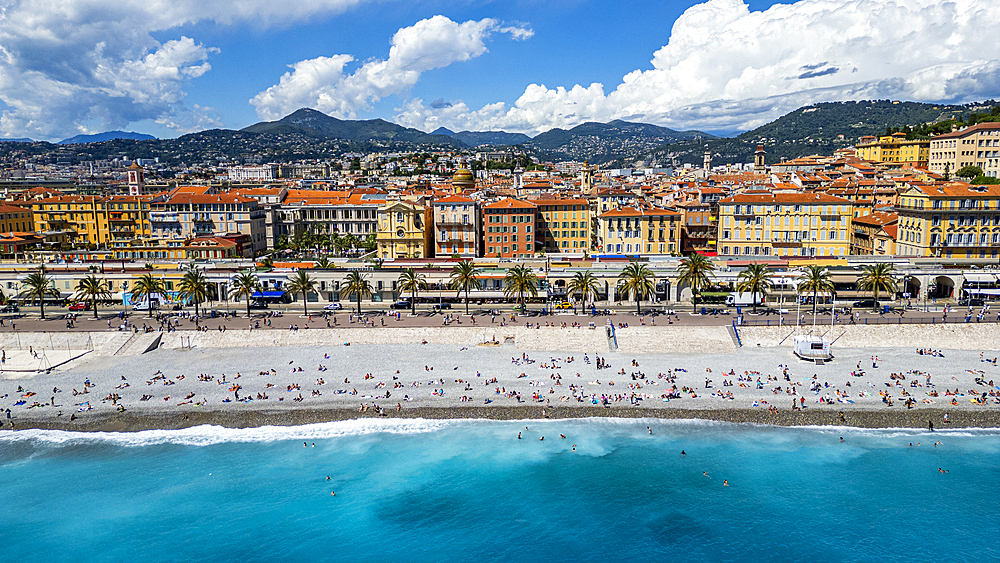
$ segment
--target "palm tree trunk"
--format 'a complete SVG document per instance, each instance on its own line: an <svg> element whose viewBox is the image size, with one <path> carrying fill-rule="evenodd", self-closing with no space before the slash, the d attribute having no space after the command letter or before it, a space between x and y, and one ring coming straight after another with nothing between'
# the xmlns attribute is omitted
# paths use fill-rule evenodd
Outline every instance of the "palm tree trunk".
<svg viewBox="0 0 1000 563"><path fill-rule="evenodd" d="M40 319L43 320L45 319L44 308L44 295L43 295L41 296L40 297Z"/></svg>
<svg viewBox="0 0 1000 563"><path fill-rule="evenodd" d="M879 310L878 303L878 284L874 284L873 287L874 298L873 303L873 311L877 312Z"/></svg>
<svg viewBox="0 0 1000 563"><path fill-rule="evenodd" d="M199 301L195 300L196 316L197 318L199 315Z"/></svg>
<svg viewBox="0 0 1000 563"><path fill-rule="evenodd" d="M415 317L415 305L416 295L416 291L415 289L411 291L411 315Z"/></svg>
<svg viewBox="0 0 1000 563"><path fill-rule="evenodd" d="M94 312L94 318L95 320L99 318L98 314L96 297L92 300L92 304Z"/></svg>
<svg viewBox="0 0 1000 563"><path fill-rule="evenodd" d="M303 297L304 301L303 302L304 312L304 316L308 317L307 308L307 299L308 301L307 292L303 290Z"/></svg>
<svg viewBox="0 0 1000 563"><path fill-rule="evenodd" d="M757 308L756 299L756 292L752 290L752 313L756 313Z"/></svg>
<svg viewBox="0 0 1000 563"><path fill-rule="evenodd" d="M469 290L467 285L465 289L466 297L465 295L466 314L469 315Z"/></svg>
<svg viewBox="0 0 1000 563"><path fill-rule="evenodd" d="M250 295L247 295L247 299L246 303L247 309L247 318L249 319L251 318L250 303Z"/></svg>
<svg viewBox="0 0 1000 563"><path fill-rule="evenodd" d="M813 310L813 315L815 319L817 308L817 291L814 287L813 294L814 299Z"/></svg>
<svg viewBox="0 0 1000 563"><path fill-rule="evenodd" d="M637 314L637 315L641 315L641 295L638 291L636 294Z"/></svg>
<svg viewBox="0 0 1000 563"><path fill-rule="evenodd" d="M361 297L360 293L358 293L357 298L358 316L360 317L362 313L361 310Z"/></svg>

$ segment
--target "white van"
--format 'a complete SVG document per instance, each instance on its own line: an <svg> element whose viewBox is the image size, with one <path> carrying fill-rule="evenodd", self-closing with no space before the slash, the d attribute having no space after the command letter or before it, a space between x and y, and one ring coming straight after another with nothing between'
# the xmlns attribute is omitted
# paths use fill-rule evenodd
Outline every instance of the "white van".
<svg viewBox="0 0 1000 563"><path fill-rule="evenodd" d="M726 306L764 306L766 303L765 295L760 293L754 294L751 292L742 292L738 293L734 292L728 295L726 299Z"/></svg>

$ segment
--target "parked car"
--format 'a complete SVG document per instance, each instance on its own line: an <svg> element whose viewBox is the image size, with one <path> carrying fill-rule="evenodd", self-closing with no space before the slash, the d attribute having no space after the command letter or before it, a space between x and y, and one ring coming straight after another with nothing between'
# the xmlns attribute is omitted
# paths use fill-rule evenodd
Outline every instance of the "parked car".
<svg viewBox="0 0 1000 563"><path fill-rule="evenodd" d="M340 302L333 302L324 306L324 310L334 310L332 311L341 310L342 306Z"/></svg>
<svg viewBox="0 0 1000 563"><path fill-rule="evenodd" d="M554 305L554 309L559 310L573 309L573 304L567 301L563 301Z"/></svg>
<svg viewBox="0 0 1000 563"><path fill-rule="evenodd" d="M70 305L68 309L72 312L86 311L90 309L90 304L85 302L77 302Z"/></svg>
<svg viewBox="0 0 1000 563"><path fill-rule="evenodd" d="M250 303L250 309L267 309L269 305L265 302L259 301L255 301Z"/></svg>
<svg viewBox="0 0 1000 563"><path fill-rule="evenodd" d="M434 304L432 308L434 310L442 310L451 309L452 307L450 303L437 303L439 304Z"/></svg>
<svg viewBox="0 0 1000 563"><path fill-rule="evenodd" d="M410 309L411 305L409 300L401 300L390 304L389 308L393 310L401 310Z"/></svg>
<svg viewBox="0 0 1000 563"><path fill-rule="evenodd" d="M985 303L983 299L979 298L967 298L959 301L957 305L961 306L982 307Z"/></svg>
<svg viewBox="0 0 1000 563"><path fill-rule="evenodd" d="M867 308L871 309L876 308L881 308L882 305L881 302L877 303L872 299L868 299L870 300L865 300L854 302L852 306L855 308Z"/></svg>
<svg viewBox="0 0 1000 563"><path fill-rule="evenodd" d="M5 305L1 310L0 308L0 313L15 313L19 312L19 308L17 305L13 304L7 304L9 305Z"/></svg>

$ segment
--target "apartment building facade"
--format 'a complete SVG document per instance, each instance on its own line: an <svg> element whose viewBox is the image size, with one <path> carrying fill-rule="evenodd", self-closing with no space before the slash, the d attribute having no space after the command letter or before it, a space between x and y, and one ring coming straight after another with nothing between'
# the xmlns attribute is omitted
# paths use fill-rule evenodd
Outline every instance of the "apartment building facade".
<svg viewBox="0 0 1000 563"><path fill-rule="evenodd" d="M961 168L968 165L981 167L985 176L997 177L1000 172L1000 123L980 123L961 130L939 135L930 140L929 168L930 172L941 174L948 172L952 177Z"/></svg>
<svg viewBox="0 0 1000 563"><path fill-rule="evenodd" d="M535 250L547 253L586 253L591 250L593 237L589 202L585 199L539 199L531 200L536 207Z"/></svg>
<svg viewBox="0 0 1000 563"><path fill-rule="evenodd" d="M857 156L866 161L893 165L926 168L929 162L930 150L930 141L918 139L906 140L906 133L897 133L890 135L877 137L863 137L856 146Z"/></svg>
<svg viewBox="0 0 1000 563"><path fill-rule="evenodd" d="M534 231L536 206L532 203L510 198L506 198L483 206L483 218L486 229L484 246L486 257L511 258L530 258L535 254Z"/></svg>
<svg viewBox="0 0 1000 563"><path fill-rule="evenodd" d="M153 202L150 217L152 225L153 238L162 240L166 239L179 240L201 237L213 237L242 234L248 236L251 252L255 255L267 249L265 212L256 199L234 194L217 194L177 193L163 201Z"/></svg>
<svg viewBox="0 0 1000 563"><path fill-rule="evenodd" d="M853 205L849 200L821 193L803 192L792 193L748 192L720 200L718 242L719 254L731 256L848 256L850 252Z"/></svg>
<svg viewBox="0 0 1000 563"><path fill-rule="evenodd" d="M625 255L670 255L677 254L679 250L681 223L682 214L669 209L640 205L629 205L606 211L599 216L599 248L604 254Z"/></svg>
<svg viewBox="0 0 1000 563"><path fill-rule="evenodd" d="M977 186L961 182L948 182L931 185L914 186L904 192L896 209L899 216L897 240L897 254L905 256L932 256L948 258L997 258L1000 247L1000 185Z"/></svg>
<svg viewBox="0 0 1000 563"><path fill-rule="evenodd" d="M434 256L458 256L464 259L471 259L482 255L483 234L481 209L479 203L468 197L461 195L452 195L432 201Z"/></svg>

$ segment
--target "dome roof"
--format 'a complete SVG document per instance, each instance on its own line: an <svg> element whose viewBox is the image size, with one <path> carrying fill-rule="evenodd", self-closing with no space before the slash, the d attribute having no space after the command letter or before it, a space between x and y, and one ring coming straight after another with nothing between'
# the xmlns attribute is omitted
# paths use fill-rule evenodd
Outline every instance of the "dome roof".
<svg viewBox="0 0 1000 563"><path fill-rule="evenodd" d="M470 184L476 182L473 173L468 169L464 167L460 167L455 173L452 178L452 183L461 183Z"/></svg>

